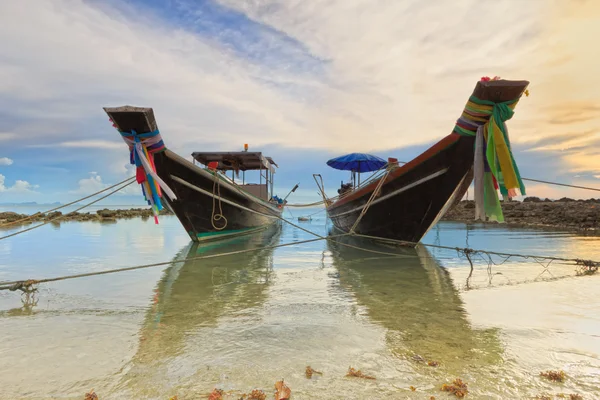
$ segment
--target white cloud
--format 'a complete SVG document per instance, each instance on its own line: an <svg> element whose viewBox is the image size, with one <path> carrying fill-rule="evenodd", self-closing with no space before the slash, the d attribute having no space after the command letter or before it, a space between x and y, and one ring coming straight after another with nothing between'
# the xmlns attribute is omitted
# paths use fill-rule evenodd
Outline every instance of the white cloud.
<svg viewBox="0 0 600 400"><path fill-rule="evenodd" d="M123 162L129 160L129 152L125 152L122 154L117 154L111 157L107 157L107 169L106 171L119 176L127 177L131 177L135 176L136 172L136 167L128 162Z"/></svg>
<svg viewBox="0 0 600 400"><path fill-rule="evenodd" d="M0 157L0 166L8 166L13 164L13 160L9 158L5 157Z"/></svg>
<svg viewBox="0 0 600 400"><path fill-rule="evenodd" d="M108 184L104 183L101 176L96 172L90 172L90 177L78 180L78 189L68 192L72 194L85 195L89 195L100 191L114 184ZM135 182L134 183L115 193L115 195L141 195L141 190ZM102 192L102 196L108 194L110 191Z"/></svg>
<svg viewBox="0 0 600 400"><path fill-rule="evenodd" d="M16 180L12 186L5 186L6 179L4 175L0 174L0 192L6 193L25 194L30 194L37 193L33 190L40 187L37 185L33 185L26 181L22 180Z"/></svg>
<svg viewBox="0 0 600 400"><path fill-rule="evenodd" d="M152 21L140 10L136 10L136 23L118 13L116 6L102 11L91 3L75 0L4 2L0 7L0 14L5 16L0 32L0 43L9 62L2 65L7 78L0 85L0 90L35 108L23 107L27 112L62 126L51 133L44 129L45 139L65 135L64 130L81 119L94 117L94 140L121 141L107 121L104 126L98 126L102 113L101 106L128 104L154 106L167 146L177 147L191 141L214 140L224 147L246 142L250 136L254 147L270 143L347 150L359 148L380 149L427 141L445 135L460 112L470 89L482 74L512 72L514 63L531 50L532 40L512 41L512 36L529 36L544 15L542 4L534 0L514 9L511 2L497 1L488 11L476 0L448 7L423 5L417 0L366 5L359 1L263 2L265 7L253 6L256 2L227 2L282 33L263 33L259 41L245 50L258 55L268 43L274 51L290 47L289 36L299 40L298 46L306 46L304 57L322 60L319 68L303 67L297 57L271 60L270 65L259 65L237 57L213 38L204 39L180 28L170 28L161 21ZM25 18L39 28L33 32L18 22ZM476 26L464 30L465 21ZM38 106L39 100L46 104L42 111ZM27 132L39 138L40 132ZM481 13L486 19L473 18ZM493 57L499 50L503 57ZM198 128L205 134L198 138Z"/></svg>
<svg viewBox="0 0 600 400"><path fill-rule="evenodd" d="M515 4L514 0L481 1L477 0L437 1L406 0L400 1L336 0L217 0L305 44L311 53L328 61L328 72L334 83L322 92L327 104L315 115L321 122L320 130L339 142L340 150L348 143L355 148L389 148L439 138L449 131L463 107L476 79L483 75L498 75L510 79L530 79L531 96L520 101L515 118L508 123L513 144L534 141L549 135L559 135L566 142L555 147L581 146L575 158L565 160L576 169L576 163L591 165L600 172L600 158L592 153L594 134L572 140L573 133L596 129L600 122L600 96L596 89L600 84L600 58L586 49L595 47L595 39L600 33L600 2L566 2L558 0L532 0Z"/></svg>
<svg viewBox="0 0 600 400"><path fill-rule="evenodd" d="M109 186L104 184L100 175L95 172L90 172L90 177L79 180L78 185L78 189L74 191L70 192L76 194L88 195L99 191Z"/></svg>
<svg viewBox="0 0 600 400"><path fill-rule="evenodd" d="M185 29L185 24L170 25L147 15L143 9L137 9L133 20L120 2L90 2L79 0L25 0L0 2L0 45L3 57L0 63L0 101L6 98L6 112L16 118L15 126L1 127L0 140L17 137L12 132L19 132L19 145L58 146L76 149L99 148L107 150L127 147L106 119L101 107L128 104L153 107L167 147L188 156L191 143L197 149L208 142L213 150L227 150L249 142L252 149L271 144L344 151L376 151L439 139L451 129L475 83L483 75L498 75L511 79L532 79L531 96L520 101L515 118L509 122L512 143L528 143L551 135L564 138L544 148L545 152L572 147L570 154L557 154L556 163L564 161L565 169L600 173L600 157L593 154L592 135L573 137L572 132L590 132L600 126L600 73L600 59L594 55L595 41L600 34L600 3L553 0L530 0L515 6L515 0L480 1L364 0L218 0L265 26L254 42L245 40L244 52L268 58L267 62L250 61L218 42L231 32L219 32L213 37L203 37ZM116 153L107 151L105 168L83 185L105 185L99 176L110 172L125 173ZM198 5L190 1L172 0L191 14ZM292 55L272 56L290 48L296 49Z"/></svg>
<svg viewBox="0 0 600 400"><path fill-rule="evenodd" d="M198 126L209 136L226 142L233 137L242 144L248 133L261 132L261 137L254 140L262 143L279 141L283 127L289 134L300 133L289 118L299 111L295 101L286 100L279 92L266 88L252 77L259 72L219 49L180 29L163 28L160 22L146 20L141 12L137 13L138 23L118 15L113 8L109 15L82 1L30 1L1 3L0 46L7 61L0 65L0 69L7 78L0 81L0 93L26 105L18 110L32 119L49 122L50 130L23 128L25 139L41 139L47 142L58 137L72 136L72 131L82 134L74 125L84 119L94 118L93 130L83 130L84 135L93 135L95 140L106 140L125 145L103 115L102 106L129 104L154 106L167 144L178 145L198 134ZM16 21L25 18L49 34L44 35L26 29ZM313 132L307 135L317 139L319 133ZM134 62L134 60L153 60L149 62ZM42 110L39 106L39 101L45 103ZM38 64L44 59L45 66Z"/></svg>
<svg viewBox="0 0 600 400"><path fill-rule="evenodd" d="M141 200L143 197L142 191L139 185L136 181L118 192L117 193L117 194L129 196L140 196Z"/></svg>
<svg viewBox="0 0 600 400"><path fill-rule="evenodd" d="M3 141L17 137L16 136L16 134L8 132L0 132L0 141Z"/></svg>
<svg viewBox="0 0 600 400"><path fill-rule="evenodd" d="M78 141L67 141L54 143L44 144L36 144L30 145L27 147L40 148L62 147L65 148L79 148L102 149L122 149L125 145L123 142L122 143L104 140L80 140Z"/></svg>

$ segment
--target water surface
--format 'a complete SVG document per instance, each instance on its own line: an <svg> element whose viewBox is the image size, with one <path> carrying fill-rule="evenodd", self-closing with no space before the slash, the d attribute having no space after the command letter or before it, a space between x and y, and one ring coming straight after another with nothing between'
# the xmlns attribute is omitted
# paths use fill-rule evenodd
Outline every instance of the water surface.
<svg viewBox="0 0 600 400"><path fill-rule="evenodd" d="M492 268L478 255L470 285L478 290L464 291L469 262L455 251L430 248L403 249L362 240L343 238L170 264L166 266L41 285L34 304L24 304L19 293L1 292L0 300L0 398L15 399L80 398L93 387L102 399L144 398L166 399L177 394L180 399L202 398L216 386L239 394L258 388L271 392L274 382L282 378L291 386L294 399L322 399L445 398L438 388L458 376L469 383L470 398L526 398L544 393L578 393L591 400L600 390L600 301L595 297L600 277L574 277L574 266L552 263L550 267L514 257ZM72 222L49 225L0 242L0 280L51 277L148 263L206 256L311 239L311 235L287 224L259 234L201 246L193 245L175 217L161 217L158 227L151 220L133 219L110 223ZM442 223L428 234L423 243L600 260L599 240L566 233ZM538 376L540 370L563 369L569 377L563 385L549 383ZM300 226L324 236L330 229L322 213ZM349 365L377 377L376 381L344 377ZM309 381L303 374L307 364L325 374ZM436 368L412 359L415 355L440 363ZM537 279L557 280L518 284Z"/></svg>

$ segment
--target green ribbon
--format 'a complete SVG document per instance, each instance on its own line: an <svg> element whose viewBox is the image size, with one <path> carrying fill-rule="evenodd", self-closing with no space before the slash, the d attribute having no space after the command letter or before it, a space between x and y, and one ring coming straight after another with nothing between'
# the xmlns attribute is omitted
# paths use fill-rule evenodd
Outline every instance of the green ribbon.
<svg viewBox="0 0 600 400"><path fill-rule="evenodd" d="M505 196L509 193L505 186L502 177L502 172L498 164L498 162L493 131L494 129L494 121L500 130L507 145L511 163L522 195L526 195L525 186L523 182L511 148L507 130L506 129L505 122L511 119L515 113L509 106L520 100L518 99L497 103L491 101L478 99L476 96L470 96L470 102L481 105L492 106L492 110L476 109L469 107L465 107L474 112L482 114L490 115L490 120L487 128L488 132L487 136L486 153L486 157L488 164L498 183L501 193Z"/></svg>
<svg viewBox="0 0 600 400"><path fill-rule="evenodd" d="M485 172L483 178L484 195L483 204L485 215L492 221L504 222L504 218L499 197L494 185L494 178L495 178L501 193L504 197L508 196L508 191L505 185L503 174L498 159L498 154L496 150L496 141L494 137L494 129L500 129L507 147L509 156L521 193L525 196L525 188L513 155L505 123L513 117L514 113L510 106L516 103L519 98L508 101L496 103L492 101L479 99L475 96L471 96L465 108L465 112L461 118L469 120L469 113L473 113L480 117L489 115L489 119L486 123L487 136L485 150L485 158L491 172ZM475 132L462 128L456 124L454 131L462 136L476 136Z"/></svg>

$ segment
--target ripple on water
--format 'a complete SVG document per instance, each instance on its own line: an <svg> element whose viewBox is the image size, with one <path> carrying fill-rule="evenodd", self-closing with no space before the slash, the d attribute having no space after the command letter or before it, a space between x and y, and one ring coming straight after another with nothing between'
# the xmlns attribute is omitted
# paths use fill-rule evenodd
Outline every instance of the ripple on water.
<svg viewBox="0 0 600 400"><path fill-rule="evenodd" d="M438 388L459 376L469 383L470 398L522 398L543 393L578 393L592 399L600 389L599 304L594 295L599 278L593 277L503 287L459 293L456 288L467 276L466 260L451 252L432 249L401 250L369 242L349 243L370 249L371 253L329 241L175 264L159 268L43 285L36 306L24 305L15 293L0 293L0 377L0 398L80 397L93 386L101 399L134 398L164 399L179 393L180 398L203 397L216 386L245 393L256 387L270 392L275 381L284 377L298 399L445 398ZM110 225L68 224L15 237L9 246L0 247L0 279L58 275L231 251L307 239L309 234L287 226L258 235L204 246L190 246L177 220L166 216L158 227L140 220L122 221ZM599 240L558 233L505 228L442 223L425 237L425 242L449 245L600 259ZM541 266L514 260L497 267L511 281L535 277ZM569 377L563 385L548 383L538 373L548 369L563 369ZM344 377L350 365L378 378L371 381ZM472 281L486 287L486 263L477 264ZM322 235L328 232L323 220L302 225ZM309 381L303 374L307 364L325 374ZM415 354L440 364L436 368L412 359ZM553 274L573 274L571 267L556 265ZM401 252L403 258L383 256L372 251Z"/></svg>

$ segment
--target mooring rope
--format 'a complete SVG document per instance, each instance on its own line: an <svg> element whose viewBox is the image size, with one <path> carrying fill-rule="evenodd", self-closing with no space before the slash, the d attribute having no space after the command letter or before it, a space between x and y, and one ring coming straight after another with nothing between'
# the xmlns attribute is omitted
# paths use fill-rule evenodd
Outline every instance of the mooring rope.
<svg viewBox="0 0 600 400"><path fill-rule="evenodd" d="M39 279L32 279L4 282L0 282L0 290L9 290L13 291L20 290L27 293L32 291L32 287L40 283L45 283L63 280L128 271L166 265L170 264L208 258L214 258L224 256L249 252L258 250L282 247L313 242L323 240L329 240L340 245L372 253L402 258L419 258L419 256L414 256L368 249L346 243L336 241L335 238L351 235L346 233L335 235L323 236L302 227L281 217L277 217L281 220L291 225L296 228L316 237L315 239L309 239L302 241L270 246L266 246L206 256L195 257L187 258L183 260L148 264L102 271L71 275L53 278Z"/></svg>
<svg viewBox="0 0 600 400"><path fill-rule="evenodd" d="M379 181L378 184L372 193L369 199L361 211L361 212L351 228L349 232L350 234L354 234L356 228L367 211L372 203L378 195L380 190L387 178L391 170L389 167L386 173Z"/></svg>
<svg viewBox="0 0 600 400"><path fill-rule="evenodd" d="M589 187L585 186L576 185L561 183L530 178L522 177L520 179L523 181L529 181L538 183L542 183L551 185L567 187L585 190L594 191L600 192L600 188ZM325 201L321 200L316 202L303 204L286 204L286 207L302 208L303 207L313 207L323 205L325 204ZM373 176L371 177L356 188L357 189L361 188L371 183L375 180L379 179L380 174L379 176ZM354 191L343 194L329 198L330 201L339 200L354 192ZM398 161L398 163L405 164L407 163L403 161ZM375 172L376 174L379 170Z"/></svg>
<svg viewBox="0 0 600 400"><path fill-rule="evenodd" d="M186 262L198 260L215 258L246 253L255 251L259 251L309 243L328 239L325 237L320 237L316 238L274 245L259 247L209 255L189 257L184 259L161 262L128 267L78 274L62 276L57 277L33 280L33 279L13 281L8 281L0 282L0 290L8 290L12 291L21 290L25 292L30 291L32 286L42 283L46 283L79 278L110 274L119 272L130 271ZM333 238L348 235L346 234L330 236Z"/></svg>
<svg viewBox="0 0 600 400"><path fill-rule="evenodd" d="M530 181L540 183L548 184L552 185L568 187L587 190L594 191L599 191L600 193L600 188L596 188L581 186L568 184L553 182L528 178L522 178L522 180Z"/></svg>
<svg viewBox="0 0 600 400"><path fill-rule="evenodd" d="M125 183L129 181L132 181L136 178L131 177L111 186L89 195L71 202L49 210L41 212L37 212L27 217L14 221L5 223L0 225L2 227L10 226L24 222L38 216L48 214L52 212L56 211L92 197Z"/></svg>
<svg viewBox="0 0 600 400"><path fill-rule="evenodd" d="M323 200L319 200L321 201L311 203L301 204L286 204L285 207L294 208L306 208L318 206L324 204L324 202Z"/></svg>
<svg viewBox="0 0 600 400"><path fill-rule="evenodd" d="M429 247L456 251L465 255L470 263L471 271L467 280L467 286L469 290L469 280L473 271L473 263L471 255L480 254L496 255L509 258L514 257L533 259L539 263L542 260L560 261L571 262L588 269L587 273L594 273L600 268L600 262L580 259L501 252L421 243L384 238L354 233L346 233L335 235L323 236L295 224L290 221L280 218L285 222L317 238L294 242L235 251L204 256L191 257L179 260L155 263L87 273L42 279L32 279L0 282L0 290L9 290L13 291L20 290L27 294L35 290L34 286L38 284L85 277L142 269L196 260L213 258L250 252L302 244L325 240L329 240L340 245L368 252L396 257L417 258L424 258L419 256L412 256L368 249L334 240L339 237L350 236L360 237L414 247L419 244ZM436 259L438 257L426 257Z"/></svg>
<svg viewBox="0 0 600 400"><path fill-rule="evenodd" d="M532 259L539 263L544 260L569 262L587 268L582 275L594 273L600 268L600 262L591 260L515 253L509 253L485 250L438 245L391 239L354 233L356 222L350 232L337 235L323 236L304 228L281 217L277 218L317 238L301 241L261 247L211 255L187 258L180 260L141 265L137 266L51 278L41 279L32 279L16 281L0 282L0 290L9 290L13 291L20 290L27 294L35 290L34 286L38 284L63 280L135 270L195 260L213 258L230 255L307 243L323 240L329 240L340 245L368 252L396 257L415 258L423 258L423 257L373 250L337 241L335 238L346 236L353 236L360 237L414 247L420 244L427 247L456 251L465 255L470 264L471 270L467 279L467 286L469 290L469 281L473 272L473 261L471 256L477 254L481 255L485 254L489 256L493 255L506 257L505 261L512 257L517 257L527 259ZM73 212L79 211L106 198L133 183L133 177L84 198L88 198L125 183L127 183L102 197L79 208ZM38 225L0 238L2 240L37 228L58 220L67 216L67 214L57 217ZM367 205L369 205L387 177L388 171L375 189ZM215 193L213 193L213 216L214 210ZM220 184L217 192L220 197Z"/></svg>
<svg viewBox="0 0 600 400"><path fill-rule="evenodd" d="M467 290L471 290L470 282L474 269L474 264L472 259L472 255L483 254L501 256L507 258L503 261L505 262L512 257L517 257L527 259L532 259L541 264L540 260L549 260L550 262L544 267L546 271L552 261L559 261L568 262L581 267L582 271L578 271L578 275L586 275L596 273L600 267L600 261L587 260L575 258L567 258L514 253L509 253L467 248L456 247L422 243L391 239L361 234L357 234L354 230L360 218L359 217L350 231L342 235L360 237L403 245L413 247L420 245L428 247L451 250L464 254L468 261L470 266L470 272L466 282ZM407 255L400 255L396 253L382 252L364 248L341 242L334 240L330 241L347 247L378 254L400 257L412 257ZM387 177L387 173L381 180L364 208L368 208L383 183ZM318 237L324 237L295 224L290 221L280 218L287 223L303 231ZM440 259L436 257L428 257L412 256L419 258L427 258ZM389 175L390 170L386 171Z"/></svg>
<svg viewBox="0 0 600 400"><path fill-rule="evenodd" d="M66 217L69 214L64 214L51 219L40 224L26 229L15 232L6 236L0 237L0 240L6 239L38 228L53 222L55 222ZM134 180L133 180L123 185L103 196L99 198L76 209L73 213L77 212L98 202L108 197L117 192L134 183ZM125 181L126 183L129 179Z"/></svg>
<svg viewBox="0 0 600 400"><path fill-rule="evenodd" d="M384 252L376 250L369 249L347 243L345 243L332 239L333 237L342 236L351 236L352 234L348 232L343 233L339 235L334 235L324 236L298 225L279 216L277 218L286 223L309 234L317 237L324 240L328 240L339 245L359 250L376 254L385 255L401 258L425 258L417 255L397 254L399 253ZM426 257L429 258L435 258L433 257Z"/></svg>
<svg viewBox="0 0 600 400"><path fill-rule="evenodd" d="M440 245L421 243L392 239L354 233L355 236L399 244L405 246L409 246L413 247L419 244L428 247L456 251L465 254L483 254L494 255L502 257L517 257L527 259L560 261L574 263L577 265L592 266L600 266L600 261L587 260L576 258L567 258L551 256L546 256L526 254L516 253L510 253L487 250L467 248L456 247Z"/></svg>

